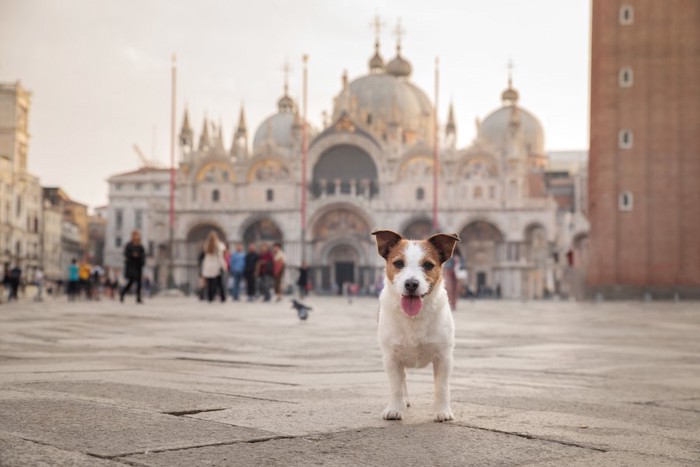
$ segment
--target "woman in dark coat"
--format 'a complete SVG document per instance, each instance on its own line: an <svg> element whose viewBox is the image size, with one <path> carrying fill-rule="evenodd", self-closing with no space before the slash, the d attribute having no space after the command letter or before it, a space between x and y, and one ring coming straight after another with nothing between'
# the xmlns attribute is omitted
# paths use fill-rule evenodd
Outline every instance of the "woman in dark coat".
<svg viewBox="0 0 700 467"><path fill-rule="evenodd" d="M255 245L251 243L248 246L248 252L245 259L244 274L246 285L248 301L254 301L256 294L257 270L257 265L259 257Z"/></svg>
<svg viewBox="0 0 700 467"><path fill-rule="evenodd" d="M145 264L145 251L141 243L140 231L134 230L132 233L131 241L125 246L124 253L125 262L124 273L127 283L120 293L120 301L124 302L124 297L130 288L132 284L136 283L136 287L137 303L142 303L141 296L141 285L142 271Z"/></svg>

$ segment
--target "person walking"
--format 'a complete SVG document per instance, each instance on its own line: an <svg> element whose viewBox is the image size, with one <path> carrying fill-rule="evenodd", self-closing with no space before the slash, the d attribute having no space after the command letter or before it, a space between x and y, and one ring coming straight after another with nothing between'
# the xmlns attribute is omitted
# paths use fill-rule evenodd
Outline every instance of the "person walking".
<svg viewBox="0 0 700 467"><path fill-rule="evenodd" d="M458 296L459 284L457 277L457 272L460 267L460 257L456 252L450 259L443 264L443 274L445 281L445 287L447 291L449 306L453 312L456 308L457 300Z"/></svg>
<svg viewBox="0 0 700 467"><path fill-rule="evenodd" d="M218 290L221 297L221 302L225 302L225 295L223 289L222 275L226 265L223 255L224 248L215 231L211 231L208 235L204 247L204 255L201 268L201 276L205 279L206 283L207 297L209 302L213 301Z"/></svg>
<svg viewBox="0 0 700 467"><path fill-rule="evenodd" d="M262 244L260 248L260 256L258 260L257 271L257 275L259 282L260 291L265 302L271 301L270 287L272 286L273 278L273 271L274 257L267 244Z"/></svg>
<svg viewBox="0 0 700 467"><path fill-rule="evenodd" d="M86 299L90 300L92 298L92 294L90 281L91 271L91 266L88 261L84 259L79 266L79 289L83 291L85 294Z"/></svg>
<svg viewBox="0 0 700 467"><path fill-rule="evenodd" d="M238 301L240 297L240 287L243 276L245 272L246 258L246 254L243 250L243 245L240 243L236 243L235 250L230 256L229 261L229 270L232 281L231 293L233 301Z"/></svg>
<svg viewBox="0 0 700 467"><path fill-rule="evenodd" d="M246 281L247 300L251 302L255 300L257 288L257 266L259 258L255 244L252 243L248 245L248 251L245 258L244 273L244 277Z"/></svg>
<svg viewBox="0 0 700 467"><path fill-rule="evenodd" d="M8 302L13 300L18 301L18 292L20 285L21 281L21 277L22 271L18 264L10 271L9 280L9 289Z"/></svg>
<svg viewBox="0 0 700 467"><path fill-rule="evenodd" d="M145 251L141 243L141 236L139 230L133 230L131 237L131 241L127 243L124 249L124 257L125 261L124 274L127 281L126 285L120 290L120 302L124 302L124 297L134 283L136 284L136 303L142 303L141 294L141 285L142 273L146 258Z"/></svg>
<svg viewBox="0 0 700 467"><path fill-rule="evenodd" d="M79 291L79 267L75 258L73 258L68 268L67 295L69 301L74 301Z"/></svg>
<svg viewBox="0 0 700 467"><path fill-rule="evenodd" d="M299 289L298 293L300 299L304 299L308 294L308 267L307 262L303 261L299 269L299 276L297 282Z"/></svg>
<svg viewBox="0 0 700 467"><path fill-rule="evenodd" d="M39 302L43 300L44 276L43 272L41 268L36 268L34 275L34 282L37 289L37 293L35 297L34 296L34 301Z"/></svg>
<svg viewBox="0 0 700 467"><path fill-rule="evenodd" d="M273 258L273 267L272 274L274 285L274 289L276 297L276 301L278 302L282 300L283 290L283 279L286 266L286 256L282 248L281 244L277 242L273 246L272 252Z"/></svg>

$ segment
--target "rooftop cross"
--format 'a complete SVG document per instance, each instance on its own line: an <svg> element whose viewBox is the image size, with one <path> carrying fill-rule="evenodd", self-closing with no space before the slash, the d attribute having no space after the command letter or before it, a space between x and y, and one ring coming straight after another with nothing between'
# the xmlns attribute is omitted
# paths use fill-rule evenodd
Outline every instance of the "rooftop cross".
<svg viewBox="0 0 700 467"><path fill-rule="evenodd" d="M285 61L284 65L283 65L282 69L284 76L284 96L288 95L289 80L289 76L292 70L291 66L289 63L289 61Z"/></svg>
<svg viewBox="0 0 700 467"><path fill-rule="evenodd" d="M371 21L370 26L373 30L375 34L375 44L379 45L380 39L381 31L385 24L382 20L378 13L376 13L374 18L372 22Z"/></svg>
<svg viewBox="0 0 700 467"><path fill-rule="evenodd" d="M401 18L398 18L397 24L393 32L397 39L397 51L400 51L401 47L401 42L402 38L405 34L406 30L402 27L401 22Z"/></svg>

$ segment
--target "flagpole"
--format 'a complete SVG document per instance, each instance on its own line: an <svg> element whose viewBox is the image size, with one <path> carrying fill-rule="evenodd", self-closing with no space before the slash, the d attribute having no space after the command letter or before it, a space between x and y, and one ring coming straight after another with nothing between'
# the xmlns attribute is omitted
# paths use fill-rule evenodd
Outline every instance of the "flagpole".
<svg viewBox="0 0 700 467"><path fill-rule="evenodd" d="M439 138L438 115L439 89L439 57L436 57L435 62L435 67L434 110L434 122L433 120L434 132L433 159L433 217L432 222L433 232L438 230L438 193L439 161L438 144Z"/></svg>
<svg viewBox="0 0 700 467"><path fill-rule="evenodd" d="M176 116L176 55L173 53L172 60L171 83L171 123L170 146L170 171L169 216L169 264L167 282L168 289L175 287L174 274L174 231L175 209L174 203L175 181L175 138Z"/></svg>
<svg viewBox="0 0 700 467"><path fill-rule="evenodd" d="M308 61L308 55L304 54L302 58L303 64L303 82L302 137L301 179L301 263L306 262L306 243L307 189L307 169L308 147L307 109Z"/></svg>

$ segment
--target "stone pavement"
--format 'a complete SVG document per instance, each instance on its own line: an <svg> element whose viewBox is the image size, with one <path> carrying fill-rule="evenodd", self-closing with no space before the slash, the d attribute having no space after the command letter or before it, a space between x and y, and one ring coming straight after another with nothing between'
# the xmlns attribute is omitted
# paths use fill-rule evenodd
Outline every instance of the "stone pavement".
<svg viewBox="0 0 700 467"><path fill-rule="evenodd" d="M210 465L526 465L549 466L626 465L633 466L700 465L700 303L461 302L456 313L457 339L452 393L456 421L442 424L431 422L432 372L428 369L410 371L408 381L413 405L400 423L383 421L380 414L387 399L387 387L375 334L376 299L358 299L351 305L340 298L309 298L314 309L308 322L300 322L287 301L277 304L206 304L187 298L156 298L141 306L109 302L69 304L64 300L0 305L0 466L43 465L134 465L175 466Z"/></svg>

